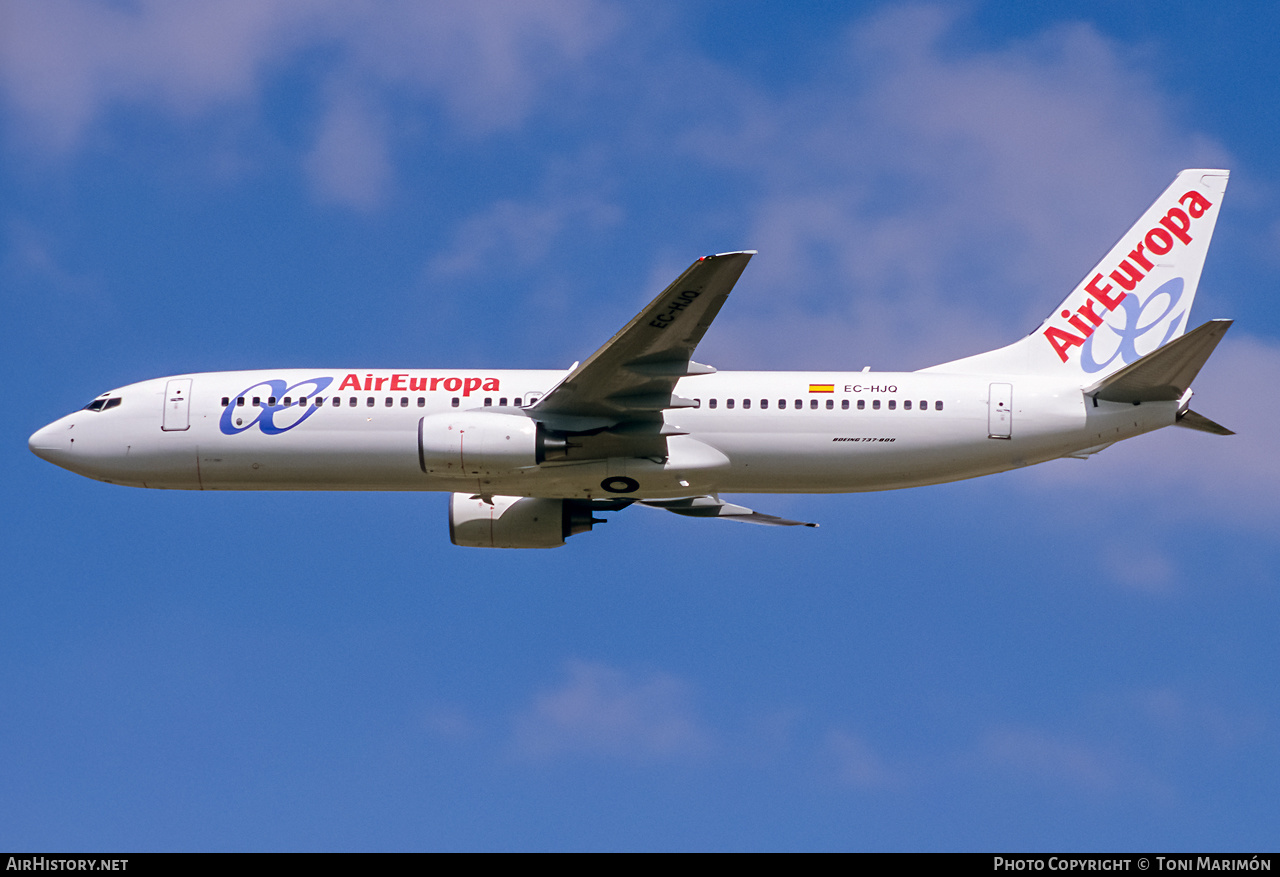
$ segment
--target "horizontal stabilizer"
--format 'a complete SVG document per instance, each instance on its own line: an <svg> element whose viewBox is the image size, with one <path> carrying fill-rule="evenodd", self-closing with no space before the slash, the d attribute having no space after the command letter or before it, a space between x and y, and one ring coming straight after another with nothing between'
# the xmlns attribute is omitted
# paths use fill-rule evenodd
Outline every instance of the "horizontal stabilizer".
<svg viewBox="0 0 1280 877"><path fill-rule="evenodd" d="M1180 399L1232 324L1232 320L1213 320L1142 357L1083 391L1096 400L1131 403L1163 401L1176 401Z"/></svg>
<svg viewBox="0 0 1280 877"><path fill-rule="evenodd" d="M1235 432L1189 409L1178 415L1176 420L1175 425L1219 435L1235 435Z"/></svg>
<svg viewBox="0 0 1280 877"><path fill-rule="evenodd" d="M640 504L669 511L681 515L693 517L722 518L730 520L773 526L797 526L818 527L816 523L792 520L757 512L742 506L725 502L711 495L673 499L640 500Z"/></svg>

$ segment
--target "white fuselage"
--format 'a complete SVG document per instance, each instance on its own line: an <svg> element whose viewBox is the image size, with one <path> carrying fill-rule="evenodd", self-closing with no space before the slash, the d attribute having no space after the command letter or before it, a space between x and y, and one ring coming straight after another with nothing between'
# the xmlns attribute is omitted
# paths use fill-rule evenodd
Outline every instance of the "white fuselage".
<svg viewBox="0 0 1280 877"><path fill-rule="evenodd" d="M1079 453L1175 423L1178 402L1095 403L1074 386L1037 377L924 373L724 372L681 379L675 393L698 401L698 407L664 411L666 454L643 458L563 459L509 471L446 475L428 471L421 461L419 423L424 416L506 407L514 415L564 377L559 371L419 371L275 370L193 374L138 382L99 397L121 401L61 418L30 437L31 450L48 461L97 480L140 487L218 490L419 490L565 498L608 497L601 481L620 476L639 482L633 498L671 497L707 493L828 493L884 490L966 479Z"/></svg>

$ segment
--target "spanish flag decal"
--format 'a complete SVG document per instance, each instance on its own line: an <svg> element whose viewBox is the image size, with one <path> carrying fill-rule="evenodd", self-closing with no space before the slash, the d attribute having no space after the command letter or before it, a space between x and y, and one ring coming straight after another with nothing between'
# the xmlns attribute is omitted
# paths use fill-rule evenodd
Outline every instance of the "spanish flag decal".
<svg viewBox="0 0 1280 877"><path fill-rule="evenodd" d="M809 393L834 393L834 384L809 384Z"/></svg>

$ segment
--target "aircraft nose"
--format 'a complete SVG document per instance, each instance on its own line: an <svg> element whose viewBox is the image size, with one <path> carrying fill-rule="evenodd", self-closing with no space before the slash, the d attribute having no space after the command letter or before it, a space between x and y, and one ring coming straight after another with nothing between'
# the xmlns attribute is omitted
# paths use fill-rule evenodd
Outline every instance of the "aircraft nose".
<svg viewBox="0 0 1280 877"><path fill-rule="evenodd" d="M71 439L69 426L61 421L55 421L32 434L27 442L31 452L42 459L57 465L62 465L70 449Z"/></svg>

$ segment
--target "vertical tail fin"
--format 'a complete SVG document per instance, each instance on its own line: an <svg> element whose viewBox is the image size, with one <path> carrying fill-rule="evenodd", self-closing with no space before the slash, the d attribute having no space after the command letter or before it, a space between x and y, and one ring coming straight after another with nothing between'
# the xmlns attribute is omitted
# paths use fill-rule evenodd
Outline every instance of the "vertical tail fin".
<svg viewBox="0 0 1280 877"><path fill-rule="evenodd" d="M1086 385L1096 383L1184 333L1229 175L1227 170L1184 169L1136 223L1032 334L1007 347L930 368L923 371L1058 376Z"/></svg>

